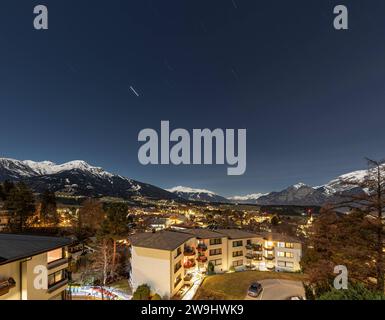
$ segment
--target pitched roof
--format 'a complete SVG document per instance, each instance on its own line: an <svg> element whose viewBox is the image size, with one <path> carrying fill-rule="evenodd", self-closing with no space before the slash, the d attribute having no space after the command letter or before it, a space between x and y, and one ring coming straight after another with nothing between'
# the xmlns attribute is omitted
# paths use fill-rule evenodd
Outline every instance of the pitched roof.
<svg viewBox="0 0 385 320"><path fill-rule="evenodd" d="M262 235L265 240L272 241L292 242L295 243L301 243L301 240L292 236L290 236L283 234L272 232L264 232L266 233L262 233Z"/></svg>
<svg viewBox="0 0 385 320"><path fill-rule="evenodd" d="M152 248L154 249L167 250L171 251L174 250L186 241L194 237L190 234L174 231L160 231L158 232L148 232L135 234L129 237L132 245L138 247Z"/></svg>
<svg viewBox="0 0 385 320"><path fill-rule="evenodd" d="M33 256L45 252L69 245L72 243L72 240L65 238L49 237L26 235L4 234L0 234L0 264L3 264Z"/></svg>
<svg viewBox="0 0 385 320"><path fill-rule="evenodd" d="M220 238L224 236L224 235L218 232L207 229L193 228L187 228L183 230L178 231L180 232L187 233L195 236L196 238L201 239L205 239Z"/></svg>
<svg viewBox="0 0 385 320"><path fill-rule="evenodd" d="M253 233L239 229L218 229L214 231L222 234L226 236L230 239L234 239L251 238L260 237L260 235L255 233Z"/></svg>

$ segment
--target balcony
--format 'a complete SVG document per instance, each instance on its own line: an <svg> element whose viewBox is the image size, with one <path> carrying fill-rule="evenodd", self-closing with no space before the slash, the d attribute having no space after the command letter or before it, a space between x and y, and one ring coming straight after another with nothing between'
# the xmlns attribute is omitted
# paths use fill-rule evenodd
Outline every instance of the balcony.
<svg viewBox="0 0 385 320"><path fill-rule="evenodd" d="M275 259L275 256L273 255L266 255L268 256L264 256L265 261L266 260L270 260L270 261Z"/></svg>
<svg viewBox="0 0 385 320"><path fill-rule="evenodd" d="M190 260L187 260L183 265L185 269L189 269L194 267L195 266L195 262Z"/></svg>
<svg viewBox="0 0 385 320"><path fill-rule="evenodd" d="M258 251L262 251L262 245L258 244L247 244L246 247L247 250Z"/></svg>
<svg viewBox="0 0 385 320"><path fill-rule="evenodd" d="M196 260L199 262L203 263L207 262L207 257L203 255L199 256L198 256Z"/></svg>
<svg viewBox="0 0 385 320"><path fill-rule="evenodd" d="M64 259L59 259L52 262L48 264L47 268L49 269L47 270L51 270L58 267L63 266L67 264L68 264L68 259L66 258L62 258Z"/></svg>
<svg viewBox="0 0 385 320"><path fill-rule="evenodd" d="M14 279L12 278L7 279L9 280L0 280L0 296L7 294L11 288L15 287L16 283Z"/></svg>
<svg viewBox="0 0 385 320"><path fill-rule="evenodd" d="M191 247L185 247L184 250L184 256L194 256L195 254L195 250Z"/></svg>
<svg viewBox="0 0 385 320"><path fill-rule="evenodd" d="M264 247L265 250L269 251L274 250L274 246L270 246L266 245Z"/></svg>
<svg viewBox="0 0 385 320"><path fill-rule="evenodd" d="M197 251L200 252L205 252L207 250L207 246L203 243L199 243L197 247Z"/></svg>
<svg viewBox="0 0 385 320"><path fill-rule="evenodd" d="M189 274L186 274L183 280L186 282L190 282L192 280L193 276L191 273L187 273Z"/></svg>
<svg viewBox="0 0 385 320"><path fill-rule="evenodd" d="M66 279L64 279L50 286L47 291L49 293L51 293L67 285L68 283L68 279L64 278Z"/></svg>
<svg viewBox="0 0 385 320"><path fill-rule="evenodd" d="M262 259L262 255L258 254L253 254L249 253L245 255L246 259L251 260L261 261Z"/></svg>

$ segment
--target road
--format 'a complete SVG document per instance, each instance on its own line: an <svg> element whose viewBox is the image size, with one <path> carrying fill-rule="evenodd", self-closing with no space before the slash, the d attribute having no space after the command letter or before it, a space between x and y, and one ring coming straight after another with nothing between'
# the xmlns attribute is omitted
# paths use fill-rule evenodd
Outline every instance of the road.
<svg viewBox="0 0 385 320"><path fill-rule="evenodd" d="M275 279L267 279L263 280L257 281L262 285L263 289L262 293L256 298L253 298L246 295L245 300L285 300L292 296L300 296L304 297L305 295L304 289L301 281L296 281Z"/></svg>

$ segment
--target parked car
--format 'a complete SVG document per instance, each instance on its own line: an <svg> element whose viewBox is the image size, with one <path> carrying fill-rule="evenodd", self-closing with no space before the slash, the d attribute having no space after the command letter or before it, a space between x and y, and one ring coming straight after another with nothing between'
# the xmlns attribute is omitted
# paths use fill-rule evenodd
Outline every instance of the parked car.
<svg viewBox="0 0 385 320"><path fill-rule="evenodd" d="M261 284L257 282L255 282L250 285L248 289L248 296L253 297L258 297L261 293L263 290L263 288Z"/></svg>
<svg viewBox="0 0 385 320"><path fill-rule="evenodd" d="M300 296L292 296L287 299L288 300L305 300L304 297Z"/></svg>

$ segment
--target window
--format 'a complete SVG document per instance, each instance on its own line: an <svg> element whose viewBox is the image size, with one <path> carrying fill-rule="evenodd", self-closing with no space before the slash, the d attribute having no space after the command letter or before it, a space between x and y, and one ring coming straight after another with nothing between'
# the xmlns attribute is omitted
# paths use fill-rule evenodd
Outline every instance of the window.
<svg viewBox="0 0 385 320"><path fill-rule="evenodd" d="M182 266L181 261L179 261L179 262L175 264L174 269L174 273L176 273Z"/></svg>
<svg viewBox="0 0 385 320"><path fill-rule="evenodd" d="M55 261L62 259L63 259L64 255L63 254L63 250L64 249L60 248L48 252L47 255L47 262L48 264Z"/></svg>
<svg viewBox="0 0 385 320"><path fill-rule="evenodd" d="M216 259L214 260L210 260L211 263L215 266L223 265L222 264L222 259Z"/></svg>
<svg viewBox="0 0 385 320"><path fill-rule="evenodd" d="M294 258L294 254L292 252L288 252L278 251L277 253L278 257Z"/></svg>
<svg viewBox="0 0 385 320"><path fill-rule="evenodd" d="M252 241L251 243L251 240L247 240L247 245L251 245Z"/></svg>
<svg viewBox="0 0 385 320"><path fill-rule="evenodd" d="M243 251L234 251L232 254L233 257L236 257L243 256Z"/></svg>
<svg viewBox="0 0 385 320"><path fill-rule="evenodd" d="M179 247L178 246L177 251L175 255L174 259L178 257L182 252L181 247Z"/></svg>
<svg viewBox="0 0 385 320"><path fill-rule="evenodd" d="M209 251L209 255L211 256L218 255L222 254L222 249L220 248L218 249L212 249Z"/></svg>
<svg viewBox="0 0 385 320"><path fill-rule="evenodd" d="M285 243L285 247L288 248L294 248L294 243Z"/></svg>
<svg viewBox="0 0 385 320"><path fill-rule="evenodd" d="M235 260L237 261L233 261L233 266L236 267L244 265L243 264L243 260Z"/></svg>
<svg viewBox="0 0 385 320"><path fill-rule="evenodd" d="M182 280L181 275L177 275L179 276L175 279L174 286L175 289L177 286L181 281Z"/></svg>
<svg viewBox="0 0 385 320"><path fill-rule="evenodd" d="M215 245L222 244L222 239L220 238L216 238L218 239L210 239L210 245Z"/></svg>
<svg viewBox="0 0 385 320"><path fill-rule="evenodd" d="M233 241L233 247L236 247L243 246L243 241L241 240L237 241Z"/></svg>
<svg viewBox="0 0 385 320"><path fill-rule="evenodd" d="M277 245L279 248L284 248L285 247L285 243L283 242L278 242Z"/></svg>
<svg viewBox="0 0 385 320"><path fill-rule="evenodd" d="M281 267L293 268L294 267L294 263L293 262L283 261L278 261L278 266Z"/></svg>
<svg viewBox="0 0 385 320"><path fill-rule="evenodd" d="M50 288L52 287L63 280L67 279L66 278L65 275L65 271L63 270L61 270L49 275L48 276L48 287Z"/></svg>

